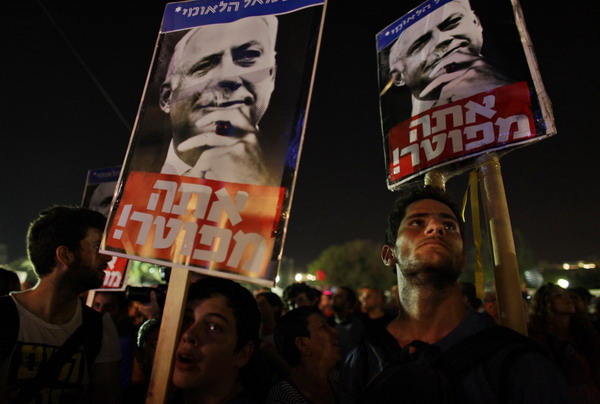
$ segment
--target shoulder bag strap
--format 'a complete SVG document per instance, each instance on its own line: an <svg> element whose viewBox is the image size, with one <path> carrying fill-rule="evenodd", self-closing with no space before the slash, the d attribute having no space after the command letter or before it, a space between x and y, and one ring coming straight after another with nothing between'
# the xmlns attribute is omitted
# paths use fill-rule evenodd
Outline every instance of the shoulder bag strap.
<svg viewBox="0 0 600 404"><path fill-rule="evenodd" d="M69 360L82 344L83 322L59 349L53 353L49 360L41 365L35 377L24 384L15 398L15 403L27 403L32 400L52 377L56 377L62 367Z"/></svg>
<svg viewBox="0 0 600 404"><path fill-rule="evenodd" d="M0 311L4 318L4 325L0 329L0 362L2 362L9 356L15 345L18 335L20 321L18 311L15 302L11 296L0 296Z"/></svg>

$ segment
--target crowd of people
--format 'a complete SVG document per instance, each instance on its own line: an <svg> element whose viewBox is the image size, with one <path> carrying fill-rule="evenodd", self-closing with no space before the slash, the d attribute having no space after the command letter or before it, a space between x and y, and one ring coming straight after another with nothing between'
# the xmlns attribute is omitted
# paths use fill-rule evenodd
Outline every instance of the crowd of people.
<svg viewBox="0 0 600 404"><path fill-rule="evenodd" d="M531 298L524 294L524 308L528 310L529 338L501 326L494 291L488 291L482 300L475 296L473 285L457 281L463 269L463 225L451 200L443 192L427 188L408 193L396 202L390 217L381 259L397 276L398 281L388 292L369 285L354 287L339 285L322 290L305 283L290 284L280 296L269 289L251 290L229 279L199 276L189 287L169 388L168 403L282 403L445 402L600 403L600 343L597 320L588 309L594 305L593 297L585 288L565 289L550 283L539 288ZM9 326L0 332L0 403L25 402L63 403L80 402L145 402L158 342L163 301L152 291L147 302L132 301L122 292L95 292L91 309L84 304L84 294L100 286L109 257L98 251L104 216L84 208L55 207L42 212L28 230L28 252L40 281L35 287L21 291L11 272L0 270L2 293L0 308Z"/></svg>

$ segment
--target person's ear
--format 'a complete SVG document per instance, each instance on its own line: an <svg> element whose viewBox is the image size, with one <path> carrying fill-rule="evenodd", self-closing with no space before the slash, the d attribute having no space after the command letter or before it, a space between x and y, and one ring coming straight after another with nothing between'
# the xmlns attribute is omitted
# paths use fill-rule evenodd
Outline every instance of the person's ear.
<svg viewBox="0 0 600 404"><path fill-rule="evenodd" d="M397 262L397 260L395 256L393 247L389 245L385 244L382 249L381 253L381 257L384 264L384 265L389 266L395 266Z"/></svg>
<svg viewBox="0 0 600 404"><path fill-rule="evenodd" d="M67 247L63 245L56 248L55 253L55 260L57 264L57 265L61 265L64 267L68 267L74 260L74 253Z"/></svg>
<svg viewBox="0 0 600 404"><path fill-rule="evenodd" d="M296 337L295 342L296 347L297 347L301 354L302 355L310 355L311 353L310 341L308 337L298 336L300 337Z"/></svg>
<svg viewBox="0 0 600 404"><path fill-rule="evenodd" d="M159 105L162 111L166 113L170 113L171 102L172 88L170 83L166 82L162 84L160 88L160 92Z"/></svg>
<svg viewBox="0 0 600 404"><path fill-rule="evenodd" d="M241 368L245 366L247 364L251 357L253 353L255 347L254 346L254 342L250 341L248 341L244 346L240 348L237 354L236 364L237 368Z"/></svg>

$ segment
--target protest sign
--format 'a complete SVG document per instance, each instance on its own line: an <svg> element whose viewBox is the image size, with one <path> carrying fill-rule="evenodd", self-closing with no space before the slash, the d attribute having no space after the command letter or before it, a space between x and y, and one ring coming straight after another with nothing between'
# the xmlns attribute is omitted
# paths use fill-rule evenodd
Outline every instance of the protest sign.
<svg viewBox="0 0 600 404"><path fill-rule="evenodd" d="M120 166L89 170L87 174L86 183L82 200L82 206L99 212L106 216L109 211L121 169ZM123 290L126 286L126 277L128 266L128 260L124 258L113 256L113 259L108 263L108 267L105 271L105 275L102 287L97 290Z"/></svg>
<svg viewBox="0 0 600 404"><path fill-rule="evenodd" d="M549 100L543 86L518 1L444 0L430 0L421 4L384 29L376 36L379 66L380 102L388 188L396 191L402 184L434 169L440 169L459 172L472 167L475 157L484 153L504 151L542 139L556 133Z"/></svg>
<svg viewBox="0 0 600 404"><path fill-rule="evenodd" d="M197 272L268 285L273 285L282 251L306 120L323 15L323 0L217 2L205 0L167 4L155 52L119 183L119 190L112 205L101 249L105 253L163 265L187 268Z"/></svg>

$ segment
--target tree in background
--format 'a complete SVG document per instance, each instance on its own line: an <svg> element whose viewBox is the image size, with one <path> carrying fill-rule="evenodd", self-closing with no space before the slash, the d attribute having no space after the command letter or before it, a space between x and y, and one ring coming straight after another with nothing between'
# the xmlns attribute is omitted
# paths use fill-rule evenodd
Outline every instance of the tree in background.
<svg viewBox="0 0 600 404"><path fill-rule="evenodd" d="M392 271L384 266L380 256L382 245L369 240L358 240L348 242L344 244L331 246L321 252L320 257L308 264L308 272L315 275L318 270L324 271L326 275L325 281L320 282L322 286L349 286L355 289L364 286L369 286L386 290L394 284L396 279Z"/></svg>

